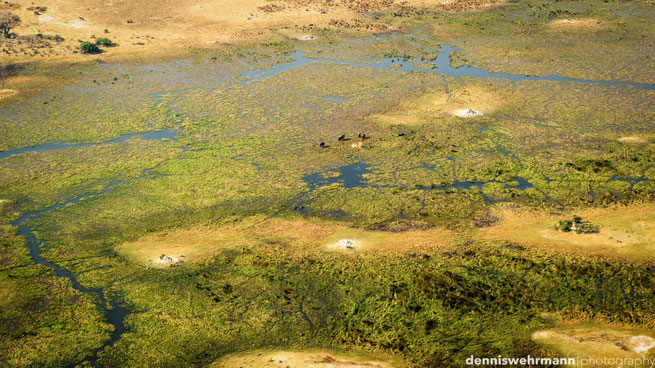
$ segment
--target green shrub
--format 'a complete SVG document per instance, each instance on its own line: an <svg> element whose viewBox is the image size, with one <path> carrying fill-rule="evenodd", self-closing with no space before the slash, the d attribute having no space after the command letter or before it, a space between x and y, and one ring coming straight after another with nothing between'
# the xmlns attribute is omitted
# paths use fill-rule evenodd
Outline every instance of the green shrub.
<svg viewBox="0 0 655 368"><path fill-rule="evenodd" d="M105 46L110 47L115 45L109 38L103 37L99 37L98 39L97 37L95 44L99 46Z"/></svg>
<svg viewBox="0 0 655 368"><path fill-rule="evenodd" d="M580 234L599 233L600 229L598 225L596 225L589 223L580 223L576 225L575 233Z"/></svg>
<svg viewBox="0 0 655 368"><path fill-rule="evenodd" d="M567 232L571 231L571 230L573 223L571 220L560 220L559 223L558 227L560 231Z"/></svg>
<svg viewBox="0 0 655 368"><path fill-rule="evenodd" d="M84 54L85 53L90 54L94 54L102 52L99 47L95 44L87 41L80 43L80 48Z"/></svg>

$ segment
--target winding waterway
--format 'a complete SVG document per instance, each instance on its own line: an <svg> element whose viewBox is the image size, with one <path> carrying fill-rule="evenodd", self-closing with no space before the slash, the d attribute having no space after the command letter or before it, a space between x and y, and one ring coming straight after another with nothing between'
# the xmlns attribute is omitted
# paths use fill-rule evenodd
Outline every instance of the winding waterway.
<svg viewBox="0 0 655 368"><path fill-rule="evenodd" d="M83 293L91 295L96 301L98 308L103 314L106 321L113 326L114 330L110 333L110 339L83 360L92 363L98 359L97 353L109 346L119 339L125 329L124 321L129 311L121 305L117 300L111 300L107 298L102 289L90 289L81 284L72 272L56 264L49 261L42 256L42 247L43 243L37 238L30 227L25 224L29 220L36 219L49 212L54 211L69 205L77 203L87 198L104 194L126 181L118 181L110 184L104 188L104 190L95 194L83 195L66 202L61 203L36 211L24 214L17 219L11 222L11 225L17 227L18 231L18 235L26 237L27 242L27 246L34 263L47 267L53 270L55 275L70 280L73 288ZM66 366L72 368L81 362L76 362Z"/></svg>

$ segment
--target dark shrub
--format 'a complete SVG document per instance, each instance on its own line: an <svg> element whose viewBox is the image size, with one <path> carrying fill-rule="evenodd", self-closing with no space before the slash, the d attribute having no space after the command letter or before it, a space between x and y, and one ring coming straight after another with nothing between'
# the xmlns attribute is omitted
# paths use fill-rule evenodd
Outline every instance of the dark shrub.
<svg viewBox="0 0 655 368"><path fill-rule="evenodd" d="M577 225L575 230L577 234L581 234L598 233L600 232L600 229L598 225L596 225L589 223L581 223Z"/></svg>
<svg viewBox="0 0 655 368"><path fill-rule="evenodd" d="M95 44L99 46L105 46L110 47L115 45L109 38L103 37L99 37L98 39L97 37Z"/></svg>
<svg viewBox="0 0 655 368"><path fill-rule="evenodd" d="M80 44L80 49L81 49L83 53L92 54L96 54L101 52L100 48L95 44L91 42L85 41Z"/></svg>
<svg viewBox="0 0 655 368"><path fill-rule="evenodd" d="M572 221L568 220L560 220L559 223L558 227L560 231L567 232L571 231L571 230L573 223Z"/></svg>

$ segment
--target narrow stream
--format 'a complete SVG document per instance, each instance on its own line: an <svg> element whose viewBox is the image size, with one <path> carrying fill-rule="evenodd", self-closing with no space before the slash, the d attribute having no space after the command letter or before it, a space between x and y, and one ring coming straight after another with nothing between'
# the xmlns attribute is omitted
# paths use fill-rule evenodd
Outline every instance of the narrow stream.
<svg viewBox="0 0 655 368"><path fill-rule="evenodd" d="M291 61L275 65L266 70L255 70L246 72L240 75L248 81L261 81L275 76L281 73L315 63L323 63L345 65L353 67L362 67L385 70L394 70L404 72L414 72L433 73L457 78L466 77L506 79L513 81L543 81L570 82L614 86L630 86L650 90L655 90L655 84L648 84L625 81L612 81L577 79L554 75L544 76L519 75L515 74L490 72L484 69L466 66L454 67L450 66L450 58L452 53L461 49L457 47L443 45L437 50L437 56L435 60L423 60L411 58L403 59L399 57L388 57L381 60L362 63L333 59L311 58L306 57L300 49L291 54Z"/></svg>
<svg viewBox="0 0 655 368"><path fill-rule="evenodd" d="M178 128L153 131L142 133L132 133L123 135L111 140L99 143L51 143L12 150L0 152L0 160L18 154L30 152L41 152L59 149L72 148L77 148L110 144L121 143L133 138L140 138L146 140L158 140L169 139L175 141L177 138Z"/></svg>
<svg viewBox="0 0 655 368"><path fill-rule="evenodd" d="M115 328L110 335L110 339L83 360L92 363L98 359L98 353L107 347L113 345L120 337L125 330L124 320L128 314L128 310L115 300L108 300L105 295L102 289L90 289L81 284L72 272L56 264L49 261L42 256L42 242L38 240L32 230L25 224L28 220L36 219L49 212L54 211L69 205L78 203L84 199L104 194L108 192L118 185L125 183L125 181L116 181L106 186L102 191L95 194L90 194L82 195L66 202L57 204L37 211L26 213L9 224L18 228L18 235L26 237L27 242L27 246L34 263L47 267L53 270L56 276L65 278L70 280L73 288L83 293L92 295L95 300L99 310L103 313L105 320ZM74 362L65 367L73 367L82 362Z"/></svg>

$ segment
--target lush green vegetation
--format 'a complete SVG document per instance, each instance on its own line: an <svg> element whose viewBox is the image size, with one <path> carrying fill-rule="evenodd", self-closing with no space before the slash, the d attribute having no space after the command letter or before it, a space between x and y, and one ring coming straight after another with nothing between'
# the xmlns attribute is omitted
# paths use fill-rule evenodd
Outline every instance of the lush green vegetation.
<svg viewBox="0 0 655 368"><path fill-rule="evenodd" d="M493 356L499 354L520 356L546 354L541 348L529 340L535 330L556 326L559 320L543 317L545 312L556 312L563 318L598 318L653 328L651 289L655 280L646 267L534 254L493 247L464 245L453 254L423 253L386 257L288 253L283 245L273 246L262 241L261 248L225 253L206 265L194 268L142 273L131 280L125 280L122 288L136 310L143 311L130 317L132 331L103 359L107 365L138 365L139 361L186 366L209 363L224 354L253 348L322 346L363 348L374 351L383 350L400 355L416 366L460 366L470 354Z"/></svg>

